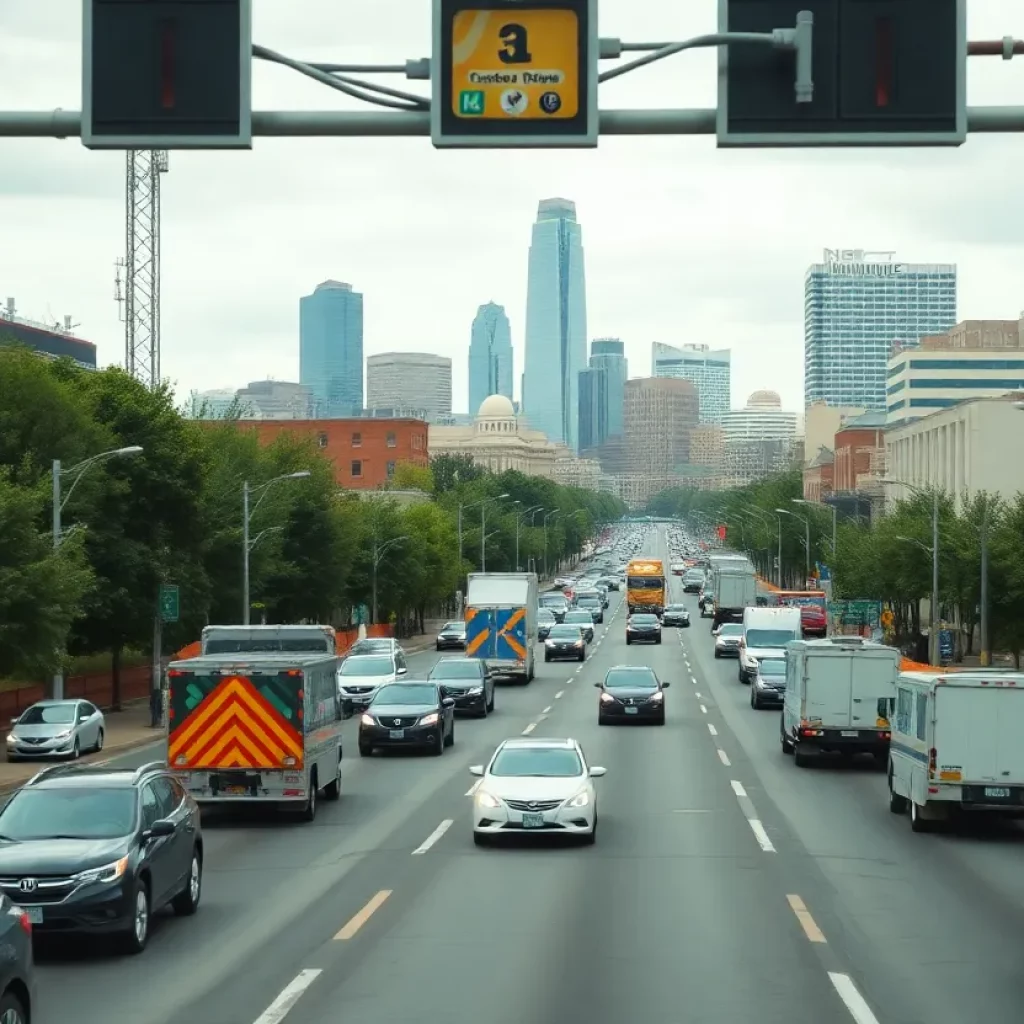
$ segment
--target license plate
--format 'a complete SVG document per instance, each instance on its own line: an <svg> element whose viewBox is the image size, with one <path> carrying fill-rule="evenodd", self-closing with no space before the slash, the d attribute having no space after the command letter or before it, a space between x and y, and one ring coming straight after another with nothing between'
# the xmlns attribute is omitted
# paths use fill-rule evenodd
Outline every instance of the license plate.
<svg viewBox="0 0 1024 1024"><path fill-rule="evenodd" d="M627 715L634 715L638 714L638 709L635 707L626 707L624 710Z"/></svg>
<svg viewBox="0 0 1024 1024"><path fill-rule="evenodd" d="M404 739L405 731L404 729L394 729L390 731L390 738L393 740L400 740Z"/></svg>
<svg viewBox="0 0 1024 1024"><path fill-rule="evenodd" d="M229 786L224 788L224 793L228 795L246 795L247 791L245 786Z"/></svg>
<svg viewBox="0 0 1024 1024"><path fill-rule="evenodd" d="M534 828L542 828L545 824L543 814L533 813L524 813L522 816L522 826L527 829Z"/></svg>
<svg viewBox="0 0 1024 1024"><path fill-rule="evenodd" d="M35 924L43 924L43 909L40 907L22 907L30 923Z"/></svg>
<svg viewBox="0 0 1024 1024"><path fill-rule="evenodd" d="M848 730L844 731L841 731L841 736L849 738L855 738L859 737L859 731L855 730Z"/></svg>
<svg viewBox="0 0 1024 1024"><path fill-rule="evenodd" d="M985 787L984 792L986 798L1005 799L1011 797L1011 791L1009 788L999 787Z"/></svg>

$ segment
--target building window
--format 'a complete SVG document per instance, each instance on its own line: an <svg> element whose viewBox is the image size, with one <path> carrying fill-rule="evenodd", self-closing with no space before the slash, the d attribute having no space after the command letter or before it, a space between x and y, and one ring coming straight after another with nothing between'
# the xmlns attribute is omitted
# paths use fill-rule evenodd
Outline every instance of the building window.
<svg viewBox="0 0 1024 1024"><path fill-rule="evenodd" d="M388 480L394 477L396 466L396 462L392 461L388 461L386 464L386 473Z"/></svg>
<svg viewBox="0 0 1024 1024"><path fill-rule="evenodd" d="M359 460L353 460L351 464L351 476L354 478L358 478L362 477L362 462Z"/></svg>
<svg viewBox="0 0 1024 1024"><path fill-rule="evenodd" d="M395 432L388 432L386 436L386 444L388 448L397 448L397 438Z"/></svg>
<svg viewBox="0 0 1024 1024"><path fill-rule="evenodd" d="M412 440L412 446L414 450L418 450L422 449L423 445L423 440L422 435L418 434L414 434Z"/></svg>
<svg viewBox="0 0 1024 1024"><path fill-rule="evenodd" d="M353 432L351 442L353 448L360 448L362 444L362 437L360 432Z"/></svg>
<svg viewBox="0 0 1024 1024"><path fill-rule="evenodd" d="M317 444L319 448L323 449L328 446L328 435L325 433L319 433L317 439Z"/></svg>

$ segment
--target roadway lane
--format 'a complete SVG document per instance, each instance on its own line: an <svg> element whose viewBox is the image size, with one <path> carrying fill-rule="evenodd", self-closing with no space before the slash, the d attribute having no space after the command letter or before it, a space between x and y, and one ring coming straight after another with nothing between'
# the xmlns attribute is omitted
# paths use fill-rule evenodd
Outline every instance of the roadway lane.
<svg viewBox="0 0 1024 1024"><path fill-rule="evenodd" d="M446 804L447 793L468 788L467 766L482 759L507 734L520 732L557 694L577 666L539 663L537 678L528 686L499 684L495 714L484 720L457 720L455 745L440 758L409 755L360 759L356 754L355 719L345 723L343 797L337 804L321 802L315 823L304 824L279 815L267 818L207 813L203 816L207 851L203 903L195 919L176 919L170 913L156 921L148 950L138 958L122 958L106 944L46 944L39 950L39 1024L71 1019L80 1024L168 1024L185 1019L205 1024L251 1024L301 965L307 952L318 946L367 901L367 887L359 878L384 866L419 862L409 855L439 823L438 807ZM163 745L153 745L110 760L126 767L163 757ZM410 676L424 675L439 655L431 652L409 656Z"/></svg>
<svg viewBox="0 0 1024 1024"><path fill-rule="evenodd" d="M535 720L537 735L573 735L581 741L592 764L605 765L610 774L599 782L601 827L596 847L561 847L530 843L478 850L471 841L468 772L441 787L409 828L427 843L444 822L453 824L421 855L409 856L412 839L366 859L348 881L359 906L344 912L340 900L289 941L293 980L260 1014L202 1017L214 1024L279 1024L286 1009L287 1024L333 1024L347 1016L366 1024L402 1024L425 1020L457 1024L586 1021L590 1024L618 1024L635 1019L650 1024L737 1024L833 1024L852 1020L827 972L847 977L836 948L818 942L813 909L826 895L803 881L798 862L786 863L759 843L749 800L722 761L672 630L661 647L625 647L620 613L582 671L566 665L563 684ZM597 727L597 696L591 685L611 664L651 664L672 683L666 727ZM224 1003L237 1007L245 989L231 984Z"/></svg>
<svg viewBox="0 0 1024 1024"><path fill-rule="evenodd" d="M884 1022L959 1024L972 1019L997 1024L1021 1021L1024 1004L1018 949L1024 913L1024 875L1020 868L1022 829L1013 823L977 823L973 828L928 835L913 835L907 817L888 812L886 777L867 761L845 766L832 760L801 771L779 748L779 712L751 710L748 686L738 683L735 659L714 659L709 620L699 621L695 598L687 598L695 624L685 636L684 647L721 747L754 802L780 857L800 860L810 881L830 896L819 917L830 941L841 940L862 992Z"/></svg>

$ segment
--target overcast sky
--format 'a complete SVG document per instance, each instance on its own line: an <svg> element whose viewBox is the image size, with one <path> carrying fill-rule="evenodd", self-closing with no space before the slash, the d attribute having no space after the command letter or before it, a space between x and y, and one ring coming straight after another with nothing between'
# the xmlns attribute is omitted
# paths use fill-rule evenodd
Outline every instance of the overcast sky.
<svg viewBox="0 0 1024 1024"><path fill-rule="evenodd" d="M517 394L522 355L528 245L538 199L559 195L575 200L583 228L588 288L588 334L624 338L632 377L650 374L650 342L701 342L733 350L733 403L740 406L753 389L774 388L789 409L803 407L803 274L825 247L895 250L902 261L959 264L959 318L1015 318L1024 307L1020 136L974 136L959 150L820 152L716 151L713 137L603 138L596 152L435 152L427 140L256 140L252 153L170 153L170 173L163 177L163 371L180 390L237 387L257 378L298 379L298 299L328 277L350 282L365 295L365 353L419 349L453 357L455 411L466 407L466 352L476 306L490 300L506 305L512 324ZM78 141L0 139L0 297L16 296L21 315L44 320L72 314L80 336L97 343L102 365L123 362L123 332L114 298L115 261L124 254L124 155L87 152ZM429 53L430 0L378 0L357 5L324 0L256 0L254 41L292 56L315 61L394 63ZM80 103L80 0L0 0L0 110L78 109ZM715 64L711 52L690 52L601 86L602 107L709 107L715 104ZM601 0L601 35L636 41L685 38L715 29L716 0ZM254 89L257 109L368 109L289 70L256 62ZM1024 60L974 59L970 61L969 97L972 105L1024 103ZM1024 37L1022 0L970 0L970 38ZM427 83L388 82L425 93Z"/></svg>

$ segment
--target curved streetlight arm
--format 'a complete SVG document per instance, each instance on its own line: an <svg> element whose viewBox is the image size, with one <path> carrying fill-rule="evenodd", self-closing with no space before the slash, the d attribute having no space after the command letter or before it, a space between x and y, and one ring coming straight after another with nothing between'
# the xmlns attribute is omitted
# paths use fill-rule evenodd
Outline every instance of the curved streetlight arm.
<svg viewBox="0 0 1024 1024"><path fill-rule="evenodd" d="M132 456L142 453L143 449L141 446L128 446L106 451L87 458L67 468L60 466L59 462L55 462L55 475L60 478L74 474L75 478L60 502L59 506L61 510L66 506L79 482L91 467L114 458Z"/></svg>
<svg viewBox="0 0 1024 1024"><path fill-rule="evenodd" d="M256 536L249 541L249 550L252 551L262 539L264 537L268 534L276 532L282 532L285 528L282 526L273 526L260 531Z"/></svg>
<svg viewBox="0 0 1024 1024"><path fill-rule="evenodd" d="M918 539L900 535L896 535L895 539L902 542L916 546L923 550L930 555L933 555L934 551L933 547Z"/></svg>
<svg viewBox="0 0 1024 1024"><path fill-rule="evenodd" d="M281 475L271 479L260 485L253 487L246 482L245 486L248 490L250 497L259 493L260 497L248 510L248 517L251 519L273 485L283 481L290 480L305 479L311 475L309 471L299 471L299 472Z"/></svg>
<svg viewBox="0 0 1024 1024"><path fill-rule="evenodd" d="M389 540L375 548L374 561L375 568L379 566L384 557L391 548L409 539L408 535L405 535Z"/></svg>

